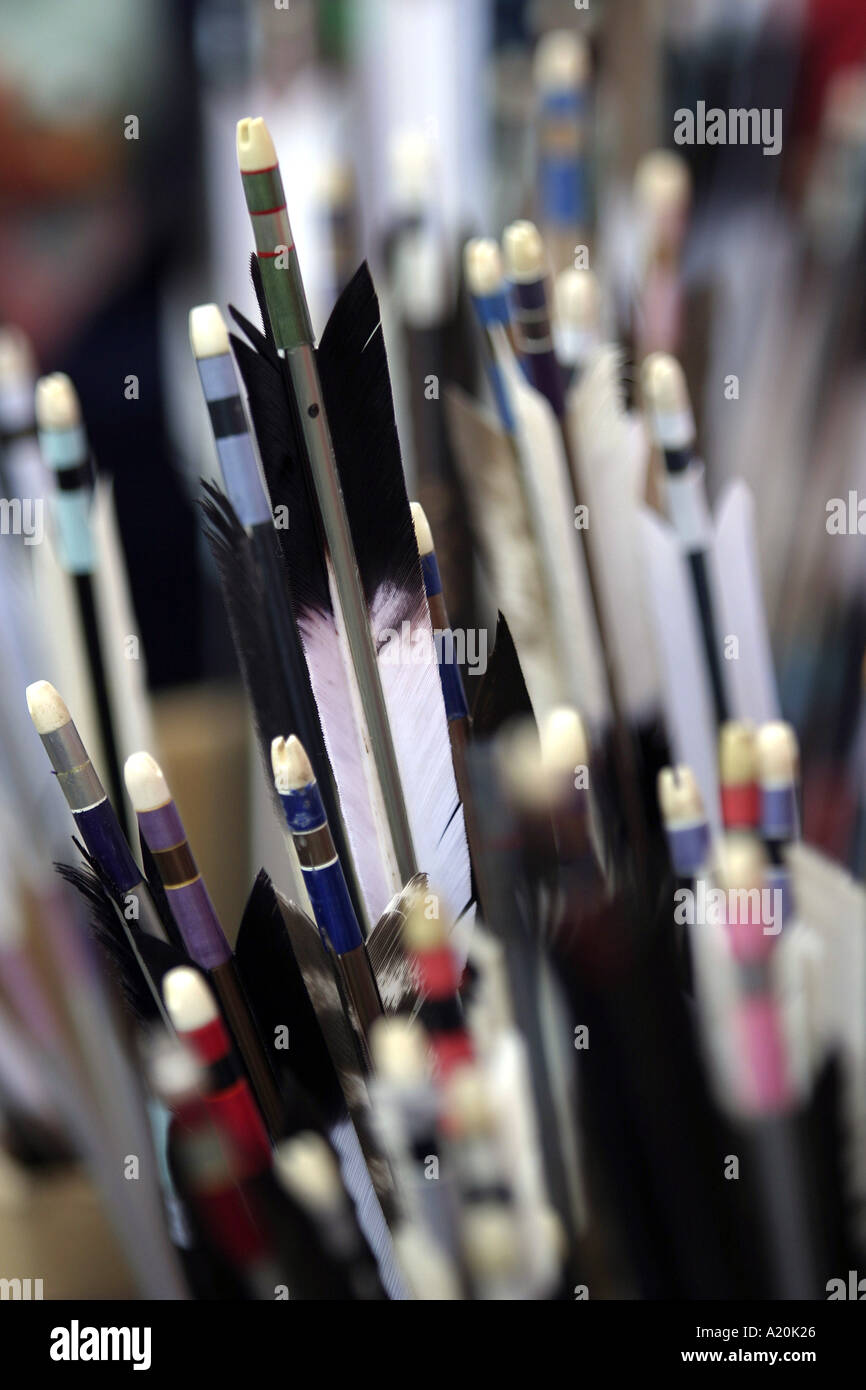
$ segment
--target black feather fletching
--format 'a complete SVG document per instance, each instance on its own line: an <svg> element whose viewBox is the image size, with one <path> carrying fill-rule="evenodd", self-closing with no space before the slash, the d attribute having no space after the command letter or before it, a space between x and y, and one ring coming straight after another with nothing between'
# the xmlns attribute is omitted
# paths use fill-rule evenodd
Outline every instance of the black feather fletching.
<svg viewBox="0 0 866 1390"><path fill-rule="evenodd" d="M333 641L328 681L340 683L338 704L347 707L350 697L341 668L333 610L318 522L300 452L294 403L286 384L284 365L267 339L233 308L234 319L255 345L255 350L232 334L232 346L247 392L273 512L289 518L280 554L286 588L294 616L294 662L292 719L270 727L280 733L298 732L312 763L358 920L368 920L333 775L341 776L341 767L332 768L323 736L322 720L311 684L312 666L308 669L302 644L305 617L323 618ZM244 643L248 688L255 703L254 681L262 693L256 720L260 730L269 728L267 719L277 717L273 711L274 695L265 693L264 686L279 686L271 661L256 661L250 650L253 641L260 643L261 616L244 616L256 586L245 580L234 582L228 562L232 550L238 549L236 537L221 547L224 591L238 616L232 622L239 651ZM262 742L268 766L270 738Z"/></svg>
<svg viewBox="0 0 866 1390"><path fill-rule="evenodd" d="M254 344L254 349L231 334L236 360L246 387L260 454L273 507L284 510L289 518L289 532L282 552L321 725L326 736L353 854L336 843L344 868L353 862L360 886L356 894L351 878L349 884L360 922L370 924L382 909L388 892L376 888L382 873L382 856L371 806L364 740L352 714L351 677L332 604L325 554L303 446L299 443L294 402L283 363L263 336L232 308L234 320ZM328 811L333 833L337 821Z"/></svg>
<svg viewBox="0 0 866 1390"><path fill-rule="evenodd" d="M78 866L58 864L56 868L61 877L81 895L87 906L91 930L106 962L109 973L118 984L123 1001L133 1018L140 1024L150 1025L161 1019L155 1000L118 918L116 909L98 873L90 865ZM128 929L148 973L160 992L163 976L176 966L195 966L186 953L175 945L143 932L133 923L128 923Z"/></svg>
<svg viewBox="0 0 866 1390"><path fill-rule="evenodd" d="M231 307L233 319L254 344L255 349L232 333L230 338L236 361L247 392L261 460L273 509L285 508L289 519L289 542L282 548L291 592L298 613L305 609L330 615L332 607L316 511L301 462L302 452L293 402L287 388L283 362L257 329Z"/></svg>
<svg viewBox="0 0 866 1390"><path fill-rule="evenodd" d="M270 1042L275 1036L272 1021L272 1001L278 992L284 999L280 1020L290 1027L299 1068L285 1067L285 1053L268 1048L278 1076L284 1114L283 1137L314 1128L324 1134L325 1107L339 1091L334 1072L324 1085L318 1084L329 1059L316 1062L315 1049L321 1054L325 1047L313 1015L312 1025L305 1027L304 1000L307 1015L313 1013L296 965L294 971L297 983L292 991L292 980L284 956L278 958L268 947L267 916L279 913L267 875L260 874L248 901L242 922L244 929L244 960L238 964L243 986L260 1035ZM132 1019L146 1028L162 1020L154 999L116 914L116 910L97 872L90 867L59 864L56 870L79 893L87 905L91 930ZM208 975L181 949L141 931L130 922L129 929L142 960L161 997L164 976L179 965L197 970L206 981Z"/></svg>
<svg viewBox="0 0 866 1390"><path fill-rule="evenodd" d="M233 639L267 770L270 766L270 741L276 734L289 732L288 715L281 686L274 678L274 666L267 625L261 577L252 550L251 541L225 494L216 486L206 482L200 506L205 519L205 533L216 564Z"/></svg>
<svg viewBox="0 0 866 1390"><path fill-rule="evenodd" d="M277 893L277 902L299 968L322 1031L369 1173L377 1197L387 1218L394 1211L395 1201L393 1178L374 1131L370 1101L359 1048L350 1021L352 1011L341 988L334 962L315 925L300 908Z"/></svg>
<svg viewBox="0 0 866 1390"><path fill-rule="evenodd" d="M338 1078L294 951L272 883L262 869L257 876L242 917L235 948L235 960L247 996L255 1014L270 1060L278 1077L290 1074L317 1106L328 1123L345 1112L345 1103ZM276 1046L283 1028L288 1028L288 1048Z"/></svg>
<svg viewBox="0 0 866 1390"><path fill-rule="evenodd" d="M472 900L468 849L455 779L440 680L432 648L433 631L403 469L379 304L368 266L364 263L342 292L330 316L317 351L317 363L352 540L380 660L380 672L419 870L428 874L456 919ZM426 632L432 646L428 661L417 662L398 649L396 663L382 648L407 632L413 643Z"/></svg>
<svg viewBox="0 0 866 1390"><path fill-rule="evenodd" d="M140 848L145 882L169 942L181 952L185 951L184 943L166 895L152 855L144 840L140 836ZM98 880L108 898L117 903L121 911L125 911L126 903L123 897L118 899L116 889L100 863L89 851L82 841L73 835L72 840L81 858ZM63 866L55 865L59 869Z"/></svg>
<svg viewBox="0 0 866 1390"><path fill-rule="evenodd" d="M207 538L217 567L236 652L252 710L267 783L277 804L271 771L271 743L274 737L295 733L301 740L311 761L356 912L361 908L353 866L343 827L336 790L294 614L289 575L275 529L258 526L248 535L224 493L211 484L204 483L205 496L201 500Z"/></svg>
<svg viewBox="0 0 866 1390"><path fill-rule="evenodd" d="M358 565L368 605L383 584L405 594L406 617L413 620L427 609L424 585L405 483L379 305L368 266L364 262L341 294L326 325L317 353L318 369Z"/></svg>
<svg viewBox="0 0 866 1390"><path fill-rule="evenodd" d="M432 653L433 634L403 472L378 302L368 268L363 265L342 293L330 317L316 357L345 508L374 638L380 653L380 672L419 868L430 875L456 917L472 897L468 853L452 764L442 693ZM363 774L365 734L358 728L355 750L344 729L351 700L349 675L335 625L317 509L311 497L307 458L283 361L266 338L233 309L233 317L250 342L231 337L236 359L247 389L264 469L274 506L288 507L291 535L286 555L299 624L306 646L321 716L336 771L369 914L377 918L386 906L387 867L375 865L375 815ZM418 662L399 650L382 655L384 642L403 641L408 626L413 641L423 628L430 638L429 657Z"/></svg>
<svg viewBox="0 0 866 1390"><path fill-rule="evenodd" d="M498 615L494 646L486 671L482 677L472 712L473 731L476 738L491 737L505 724L515 718L535 718L515 646L505 619L501 611Z"/></svg>
<svg viewBox="0 0 866 1390"><path fill-rule="evenodd" d="M592 1150L606 1155L604 1181L614 1221L631 1259L641 1297L767 1297L752 1185L754 1168L744 1162L741 1182L725 1182L717 1177L726 1154L743 1152L744 1136L735 1134L714 1101L694 1025L678 987L672 933L633 931L619 897L588 913L577 898L572 904L574 919L556 938L552 954L574 1017L588 1027L592 1046L573 1053L584 1126Z"/></svg>
<svg viewBox="0 0 866 1390"><path fill-rule="evenodd" d="M296 904L276 892L278 910L309 999L316 1016L336 1073L350 1110L357 1083L363 1088L363 1068L360 1050L349 1022L350 1012L343 993L332 955L326 948L316 925Z"/></svg>

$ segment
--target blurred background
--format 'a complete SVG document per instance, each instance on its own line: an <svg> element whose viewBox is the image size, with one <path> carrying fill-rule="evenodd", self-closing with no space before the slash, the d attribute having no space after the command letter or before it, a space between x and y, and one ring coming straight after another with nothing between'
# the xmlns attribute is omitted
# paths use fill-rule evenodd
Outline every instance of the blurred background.
<svg viewBox="0 0 866 1390"><path fill-rule="evenodd" d="M440 555L453 625L492 628L496 617L473 557L472 528L441 419L418 405L429 374L478 390L482 373L461 279L461 250L468 236L497 236L516 217L544 220L538 47L550 30L578 29L589 49L582 118L582 240L567 236L559 267L582 248L601 282L606 333L623 344L625 384L633 394L640 358L654 346L676 350L687 372L712 499L737 474L755 491L761 572L785 716L799 731L803 760L805 837L845 863L859 864L858 799L866 753L860 669L866 644L866 547L859 534L828 535L827 501L866 489L866 322L866 9L861 0L431 0L49 0L0 4L0 322L28 335L39 372L65 370L76 384L99 469L111 478L162 758L223 920L237 923L254 869L265 861L277 880L287 872L267 820L228 626L195 505L202 477L216 477L216 457L186 332L190 306L208 300L253 314L249 223L235 160L235 124L242 115L265 115L279 152L293 228L317 334L357 263L369 259L382 304L410 496L420 495L442 544ZM697 105L781 110L782 148L770 155L759 145L675 145L676 111ZM686 175L665 228L642 175L647 155L662 148L675 152ZM652 302L652 269L675 265L674 319ZM225 754L218 796L207 728L217 728Z"/></svg>

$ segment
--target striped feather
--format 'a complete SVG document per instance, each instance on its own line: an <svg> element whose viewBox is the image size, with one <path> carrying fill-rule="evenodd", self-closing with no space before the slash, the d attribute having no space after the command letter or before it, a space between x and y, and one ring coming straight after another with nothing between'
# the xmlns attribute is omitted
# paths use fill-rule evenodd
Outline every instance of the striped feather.
<svg viewBox="0 0 866 1390"><path fill-rule="evenodd" d="M425 875L415 875L391 902L367 939L367 951L376 979L383 1006L388 1014L412 1012L417 1004L417 984L414 972L403 949L403 932L410 902L415 895L426 891L427 881Z"/></svg>
<svg viewBox="0 0 866 1390"><path fill-rule="evenodd" d="M393 1213L395 1197L392 1175L374 1133L369 1095L355 1034L349 1021L349 1014L332 957L325 947L314 923L294 904L289 902L276 892L276 901L297 963L341 1088L347 1109L366 1161L370 1181L386 1215ZM361 1166L350 1184L357 1202L359 1188L363 1188L365 1176ZM332 1129L335 1146L340 1146Z"/></svg>

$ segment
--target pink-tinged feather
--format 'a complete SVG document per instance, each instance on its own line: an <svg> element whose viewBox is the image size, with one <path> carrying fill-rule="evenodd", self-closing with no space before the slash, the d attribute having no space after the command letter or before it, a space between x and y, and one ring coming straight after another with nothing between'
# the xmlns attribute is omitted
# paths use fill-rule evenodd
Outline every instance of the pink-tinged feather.
<svg viewBox="0 0 866 1390"><path fill-rule="evenodd" d="M348 676L333 615L308 609L299 615L299 628L330 762L333 767L345 823L369 921L376 921L400 886L376 783L371 786L369 744L361 732L360 701Z"/></svg>
<svg viewBox="0 0 866 1390"><path fill-rule="evenodd" d="M408 614L405 592L396 593L382 585L369 608L384 697L389 716L419 871L428 877L432 891L441 897L444 917L453 922L463 913L469 900L470 866L463 817L454 775L447 724L429 610L423 597ZM414 719L406 716L411 712L419 712Z"/></svg>
<svg viewBox="0 0 866 1390"><path fill-rule="evenodd" d="M740 1006L738 1020L742 1043L742 1058L743 1076L747 1102L759 1112L782 1110L790 1100L784 1046L778 1013L774 1000L767 994L746 999Z"/></svg>

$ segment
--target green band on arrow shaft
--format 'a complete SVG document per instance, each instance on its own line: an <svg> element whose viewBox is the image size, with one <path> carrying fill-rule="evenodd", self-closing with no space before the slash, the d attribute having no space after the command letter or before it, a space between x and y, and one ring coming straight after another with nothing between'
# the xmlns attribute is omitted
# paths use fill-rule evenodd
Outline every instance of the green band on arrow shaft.
<svg viewBox="0 0 866 1390"><path fill-rule="evenodd" d="M314 341L313 332L286 206L282 182L278 165L271 169L241 174L244 192L252 223L266 301L277 348L286 351L303 344L312 345Z"/></svg>
<svg viewBox="0 0 866 1390"><path fill-rule="evenodd" d="M298 261L293 246L285 259L264 255L257 235L257 247L269 317L278 349L284 353L302 428L303 438L334 576L363 713L391 837L393 853L400 879L405 883L417 870L414 847L364 598L318 376L313 338ZM262 222L271 236L276 225L291 236L279 167L241 174L252 225Z"/></svg>

